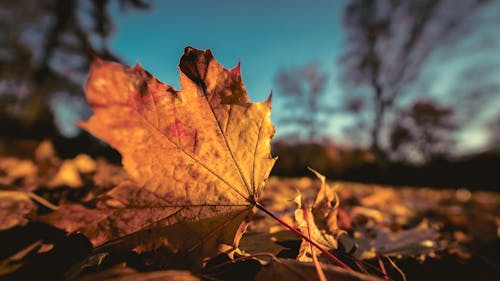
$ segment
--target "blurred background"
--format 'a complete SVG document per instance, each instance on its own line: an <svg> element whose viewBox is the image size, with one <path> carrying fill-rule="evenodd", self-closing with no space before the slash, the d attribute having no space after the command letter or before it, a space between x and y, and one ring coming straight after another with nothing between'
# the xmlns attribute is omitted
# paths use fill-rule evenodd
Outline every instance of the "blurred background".
<svg viewBox="0 0 500 281"><path fill-rule="evenodd" d="M0 154L21 156L43 139L51 139L62 157L71 157L82 152L119 162L119 155L75 126L75 120L85 119L92 114L84 99L83 87L93 52L106 59L133 65L137 61L163 82L179 87L178 63L185 46L211 50L222 65L229 69L241 61L243 79L252 101L264 100L273 91L273 121L277 129L273 144L273 154L280 156L273 174L284 177L310 175L305 166L310 166L332 179L402 185L500 190L500 113L500 0L398 0L306 1L294 0L216 1L76 0L0 0Z"/></svg>

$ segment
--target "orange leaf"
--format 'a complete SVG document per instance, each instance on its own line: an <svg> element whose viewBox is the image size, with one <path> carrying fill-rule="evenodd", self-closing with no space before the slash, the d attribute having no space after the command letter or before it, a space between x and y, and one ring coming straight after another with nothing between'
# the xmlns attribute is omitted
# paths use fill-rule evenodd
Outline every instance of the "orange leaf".
<svg viewBox="0 0 500 281"><path fill-rule="evenodd" d="M70 222L58 225L72 231L79 230L87 234L95 245L100 245L113 239L132 235L138 251L151 248L147 241L154 238L174 252L196 252L202 249L201 258L213 255L220 244L231 244L236 247L245 225L243 221L248 218L264 187L265 182L276 159L270 156L270 141L275 131L270 119L271 106L269 101L251 103L244 87L238 66L230 70L223 68L214 58L209 50L202 51L187 47L179 65L181 73L180 79L182 90L178 91L168 85L161 83L139 65L132 68L115 63L98 60L93 63L86 87L87 100L94 110L93 116L87 121L79 123L83 128L99 138L107 142L121 153L124 167L135 183L125 183L115 188L100 202L100 217L89 224ZM61 207L59 214L63 216L72 213L77 207Z"/></svg>

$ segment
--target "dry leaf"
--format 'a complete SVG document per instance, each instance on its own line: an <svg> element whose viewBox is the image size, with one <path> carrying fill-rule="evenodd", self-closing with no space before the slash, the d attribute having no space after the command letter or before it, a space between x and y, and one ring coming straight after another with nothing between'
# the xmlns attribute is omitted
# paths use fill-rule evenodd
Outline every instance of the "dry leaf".
<svg viewBox="0 0 500 281"><path fill-rule="evenodd" d="M445 247L444 242L437 240L440 236L438 231L429 226L428 222L425 220L417 226L411 229L392 232L385 228L378 226L366 231L373 235L374 232L375 237L371 238L365 233L355 232L355 238L344 236L340 239L347 251L351 251L356 244L355 249L353 254L356 258L363 259L373 258L380 255L399 257L415 257L423 256L442 249Z"/></svg>
<svg viewBox="0 0 500 281"><path fill-rule="evenodd" d="M268 233L258 232L247 232L242 238L240 242L239 248L247 253L252 254L265 252L270 253L274 255L278 255L282 250L286 249L286 248L274 242L278 240L274 238L272 234Z"/></svg>
<svg viewBox="0 0 500 281"><path fill-rule="evenodd" d="M68 186L72 188L80 188L83 184L80 175L77 168L71 160L64 160L58 171L55 175L47 184L48 187L52 188L64 186Z"/></svg>
<svg viewBox="0 0 500 281"><path fill-rule="evenodd" d="M78 154L72 161L79 172L83 174L91 173L95 171L97 166L96 162L88 155L86 154Z"/></svg>
<svg viewBox="0 0 500 281"><path fill-rule="evenodd" d="M25 192L15 191L10 191L0 190L0 230L5 230L13 227L18 225L22 225L28 222L25 216L33 210L36 206L31 200L29 196Z"/></svg>
<svg viewBox="0 0 500 281"><path fill-rule="evenodd" d="M112 268L103 271L82 276L75 281L91 281L95 280L108 281L158 281L162 280L175 281L196 281L201 280L188 271L178 270L169 270L146 272L138 272L132 268L128 268L123 265L119 265Z"/></svg>
<svg viewBox="0 0 500 281"><path fill-rule="evenodd" d="M340 202L338 196L336 192L336 187L330 185L326 183L326 178L324 176L313 169L309 168L318 178L321 182L321 186L318 192L314 203L312 207L312 212L314 216L314 221L320 229L323 229L335 236L339 236L341 234L346 232L339 229L337 221L338 221L338 213Z"/></svg>
<svg viewBox="0 0 500 281"><path fill-rule="evenodd" d="M298 206L295 212L295 219L302 233L328 250L338 248L338 237L346 232L338 228L337 221L337 217L339 204L339 200L334 188L327 184L323 175L312 169L309 169L321 180L321 186L316 196L314 203L307 202L298 195L295 200ZM303 240L297 258L300 261L311 261L314 254L319 255L320 251L311 247L307 241Z"/></svg>
<svg viewBox="0 0 500 281"><path fill-rule="evenodd" d="M36 252L43 245L41 240L39 240L22 249L16 253L8 257L3 260L0 260L0 276L4 276L14 272L22 267L24 258L31 253Z"/></svg>
<svg viewBox="0 0 500 281"><path fill-rule="evenodd" d="M81 178L81 174L85 174L89 173L94 172L96 168L96 164L94 160L89 156L85 154L79 154L73 159L68 160L64 160L60 166L58 171L55 175L46 185L51 188L63 186L68 186L72 188L78 188L83 186L83 182Z"/></svg>
<svg viewBox="0 0 500 281"><path fill-rule="evenodd" d="M108 163L106 160L97 158L96 163L96 170L93 179L94 184L105 189L110 189L116 186L129 178L124 169L120 166Z"/></svg>
<svg viewBox="0 0 500 281"><path fill-rule="evenodd" d="M82 127L109 144L121 153L124 167L135 183L125 183L112 190L95 210L88 210L74 205L61 208L49 221L68 230L79 230L86 234L96 246L112 241L102 247L119 244L134 246L140 252L162 244L175 253L187 253L197 262L215 254L220 244L237 245L253 207L261 195L266 180L275 160L270 154L270 140L275 132L270 119L271 106L270 101L250 103L240 75L239 66L230 70L224 69L213 57L210 51L202 51L187 47L180 63L182 91L178 91L160 82L138 65L133 68L110 62L98 60L93 63L86 87L87 98L95 113L88 121L80 123ZM79 217L82 221L56 220L62 218ZM88 211L89 215L86 220L83 214Z"/></svg>
<svg viewBox="0 0 500 281"><path fill-rule="evenodd" d="M5 186L9 187L14 184L19 185L25 190L29 190L33 188L37 181L37 168L34 163L30 160L19 159L12 157L8 157L4 158L0 157L0 186Z"/></svg>
<svg viewBox="0 0 500 281"><path fill-rule="evenodd" d="M263 266L261 270L257 274L254 280L256 281L279 280L293 281L314 280L319 280L314 266L312 263L300 262L290 259L277 259L272 261L267 265ZM384 281L376 277L352 271L349 271L339 267L326 264L321 264L327 280L344 281Z"/></svg>
<svg viewBox="0 0 500 281"><path fill-rule="evenodd" d="M53 143L49 140L44 140L37 146L34 153L34 157L37 163L49 163L54 166L60 165L59 164L60 160L57 156Z"/></svg>

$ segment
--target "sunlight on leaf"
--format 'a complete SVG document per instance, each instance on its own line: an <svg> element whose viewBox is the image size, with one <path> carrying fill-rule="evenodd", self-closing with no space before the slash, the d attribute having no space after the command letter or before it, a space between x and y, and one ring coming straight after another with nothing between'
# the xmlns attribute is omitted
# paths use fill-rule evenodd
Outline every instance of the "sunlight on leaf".
<svg viewBox="0 0 500 281"><path fill-rule="evenodd" d="M25 216L33 210L36 206L31 200L29 196L25 192L15 191L10 191L0 190L0 230L5 230L13 227L18 225L22 225L28 222Z"/></svg>
<svg viewBox="0 0 500 281"><path fill-rule="evenodd" d="M172 253L188 253L198 264L201 260L216 254L219 243L237 246L256 201L260 198L267 178L276 159L270 156L270 141L275 131L270 119L271 107L270 100L256 103L250 102L241 78L239 66L229 70L222 67L214 58L209 50L201 51L188 47L180 61L181 81L182 90L178 91L168 85L161 83L139 65L132 68L115 63L96 60L93 64L86 86L87 100L95 112L88 121L80 123L81 127L107 142L121 153L124 167L134 182L122 183L100 199L95 210L76 205L62 206L58 212L47 216L46 220L68 231L81 231L87 235L95 246L128 245L140 252L165 245Z"/></svg>
<svg viewBox="0 0 500 281"><path fill-rule="evenodd" d="M328 250L337 249L338 245L338 237L346 232L338 228L337 220L339 201L335 188L326 183L326 178L315 170L309 168L318 178L321 182L320 190L317 193L314 202L310 202L298 195L295 200L297 204L297 208L295 212L295 219L301 232L315 241ZM311 248L307 241L303 240L297 258L300 261L312 261L312 256L321 254L319 250Z"/></svg>

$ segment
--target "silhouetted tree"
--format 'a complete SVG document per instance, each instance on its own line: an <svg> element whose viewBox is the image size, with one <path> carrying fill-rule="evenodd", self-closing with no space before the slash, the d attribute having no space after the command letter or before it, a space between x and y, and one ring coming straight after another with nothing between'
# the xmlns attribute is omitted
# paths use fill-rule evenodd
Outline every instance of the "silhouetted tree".
<svg viewBox="0 0 500 281"><path fill-rule="evenodd" d="M369 137L371 144L371 149L379 161L383 160L386 154L382 142L388 115L392 113L402 96L410 93L411 86L417 83L422 69L429 57L440 47L449 46L470 32L474 31L467 19L473 16L490 1L471 0L465 1L435 0L422 0L418 1L408 0L356 0L348 2L344 15L344 22L347 40L346 52L342 58L344 69L344 81L349 93L348 99L364 97L365 109L369 109L371 123ZM359 92L358 96L353 94Z"/></svg>
<svg viewBox="0 0 500 281"><path fill-rule="evenodd" d="M279 94L284 97L283 101L282 118L280 121L285 125L297 126L302 131L304 131L308 141L312 141L317 140L320 127L326 123L321 118L321 112L325 111L324 102L320 97L322 96L327 79L327 75L321 71L319 63L311 63L306 65L287 69L283 69L279 71L275 79Z"/></svg>
<svg viewBox="0 0 500 281"><path fill-rule="evenodd" d="M490 133L490 136L488 148L495 151L500 152L500 114L497 114L493 119L489 121L487 125Z"/></svg>
<svg viewBox="0 0 500 281"><path fill-rule="evenodd" d="M395 119L393 126L390 133L390 143L392 152L397 159L409 161L415 163L426 163L443 156L450 152L453 145L452 133L456 125L453 118L453 110L449 107L441 106L430 100L418 100L403 110L398 114L399 118Z"/></svg>
<svg viewBox="0 0 500 281"><path fill-rule="evenodd" d="M81 105L83 101L82 84L92 58L93 52L101 57L112 60L119 60L108 48L108 39L113 29L112 19L108 11L110 0L47 0L41 1L27 0L1 1L0 8L0 116L2 122L0 135L24 135L34 137L46 137L57 133L53 124L53 115L50 109L51 101L72 95L80 98L65 100L76 105L73 110L86 111ZM120 0L121 8L147 8L148 4L142 0Z"/></svg>

